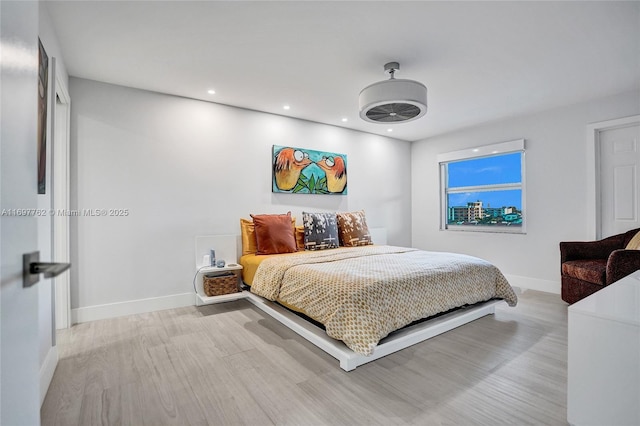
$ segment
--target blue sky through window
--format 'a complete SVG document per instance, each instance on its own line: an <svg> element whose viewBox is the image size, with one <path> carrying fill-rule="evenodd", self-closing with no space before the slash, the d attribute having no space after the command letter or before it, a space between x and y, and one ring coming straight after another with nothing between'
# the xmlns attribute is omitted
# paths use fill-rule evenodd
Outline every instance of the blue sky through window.
<svg viewBox="0 0 640 426"><path fill-rule="evenodd" d="M516 183L521 183L522 179L521 168L521 152L505 154L448 163L448 185L451 189L463 187ZM479 191L449 194L448 207L459 206L465 206L469 202L481 200L484 207L506 207L513 206L520 210L522 206L522 192L519 188L511 190L501 190Z"/></svg>
<svg viewBox="0 0 640 426"><path fill-rule="evenodd" d="M521 183L521 152L512 153L448 163L448 184L449 188L510 183Z"/></svg>

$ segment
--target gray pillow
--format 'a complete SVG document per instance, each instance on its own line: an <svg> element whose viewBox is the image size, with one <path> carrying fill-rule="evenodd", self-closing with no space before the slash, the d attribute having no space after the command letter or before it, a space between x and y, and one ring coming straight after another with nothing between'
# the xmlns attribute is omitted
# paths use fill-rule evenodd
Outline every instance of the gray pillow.
<svg viewBox="0 0 640 426"><path fill-rule="evenodd" d="M303 212L304 238L304 245L306 250L319 250L336 248L339 246L338 231L336 213L313 213Z"/></svg>

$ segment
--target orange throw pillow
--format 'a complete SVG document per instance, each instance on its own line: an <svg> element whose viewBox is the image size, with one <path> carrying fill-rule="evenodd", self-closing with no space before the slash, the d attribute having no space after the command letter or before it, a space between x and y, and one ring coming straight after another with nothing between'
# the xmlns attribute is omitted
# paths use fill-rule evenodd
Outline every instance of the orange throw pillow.
<svg viewBox="0 0 640 426"><path fill-rule="evenodd" d="M305 250L304 241L304 226L296 226L295 229L295 234L297 246L298 251L303 251Z"/></svg>
<svg viewBox="0 0 640 426"><path fill-rule="evenodd" d="M256 254L257 250L255 230L255 226L252 220L241 218L240 221L242 244L242 255ZM304 250L304 244L303 240L304 234L304 226L295 227L296 231L296 238L298 245L298 250ZM292 226L295 226L296 219L292 216ZM301 228L302 236L299 235L299 228Z"/></svg>
<svg viewBox="0 0 640 426"><path fill-rule="evenodd" d="M253 222L254 221L242 218L240 220L242 243L242 255L255 254L257 250L255 232L255 227Z"/></svg>
<svg viewBox="0 0 640 426"><path fill-rule="evenodd" d="M256 254L261 255L287 253L297 252L297 246L292 223L291 212L286 214L280 215L250 215L254 221L257 249Z"/></svg>

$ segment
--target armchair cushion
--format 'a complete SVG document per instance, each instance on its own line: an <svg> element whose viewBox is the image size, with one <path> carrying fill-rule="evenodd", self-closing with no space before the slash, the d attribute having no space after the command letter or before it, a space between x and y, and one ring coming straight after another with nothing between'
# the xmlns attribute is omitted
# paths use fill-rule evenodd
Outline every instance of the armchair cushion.
<svg viewBox="0 0 640 426"><path fill-rule="evenodd" d="M564 262L561 266L563 275L571 277L597 285L604 286L606 283L607 259L591 259L587 260L576 260Z"/></svg>

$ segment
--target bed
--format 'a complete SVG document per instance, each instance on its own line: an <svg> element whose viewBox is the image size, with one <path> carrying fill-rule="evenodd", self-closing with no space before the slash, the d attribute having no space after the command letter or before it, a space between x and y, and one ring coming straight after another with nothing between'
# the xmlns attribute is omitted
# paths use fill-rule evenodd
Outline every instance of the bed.
<svg viewBox="0 0 640 426"><path fill-rule="evenodd" d="M250 286L249 301L338 359L342 368L348 371L358 366L439 334L483 316L494 313L495 305L504 301L513 307L517 302L517 296L501 272L490 263L475 257L451 253L429 252L411 248L380 245L368 245L317 251L300 251L292 253L267 255L245 254L239 259L243 269L243 281ZM304 315L321 324L325 330L303 319ZM417 324L419 320L430 317L436 317Z"/></svg>

